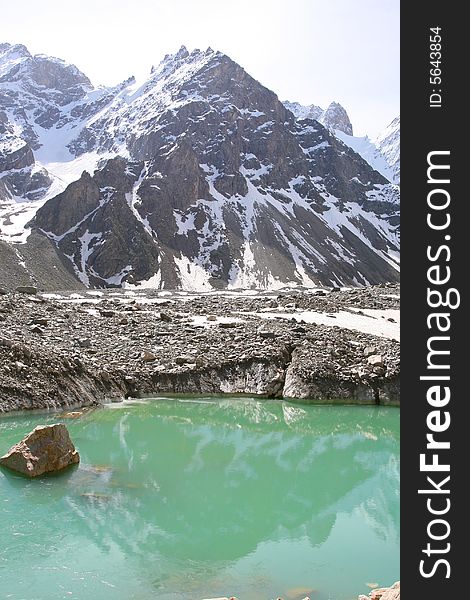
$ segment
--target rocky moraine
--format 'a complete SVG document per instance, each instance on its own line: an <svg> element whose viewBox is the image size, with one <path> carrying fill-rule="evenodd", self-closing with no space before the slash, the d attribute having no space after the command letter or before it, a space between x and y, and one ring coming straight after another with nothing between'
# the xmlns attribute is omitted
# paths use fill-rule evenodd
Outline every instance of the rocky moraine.
<svg viewBox="0 0 470 600"><path fill-rule="evenodd" d="M397 284L382 284L374 287L349 289L289 290L274 292L234 292L200 293L145 290L116 290L45 293L26 287L0 293L0 411L92 405L99 402L168 393L238 393L269 397L308 399L315 401L390 404L399 404L399 355L398 324L392 316L399 307L399 289Z"/></svg>

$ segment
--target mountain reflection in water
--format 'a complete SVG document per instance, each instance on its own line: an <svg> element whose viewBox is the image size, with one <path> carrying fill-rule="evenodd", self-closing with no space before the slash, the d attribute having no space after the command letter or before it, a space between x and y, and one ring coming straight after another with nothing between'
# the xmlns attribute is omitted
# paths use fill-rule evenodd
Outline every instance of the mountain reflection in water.
<svg viewBox="0 0 470 600"><path fill-rule="evenodd" d="M0 574L13 587L14 558L24 562L25 542L16 534L32 529L27 524L34 518L34 530L27 533L30 567L42 581L41 563L52 569L80 546L74 561L77 573L84 573L89 592L77 592L77 597L87 600L97 593L101 599L122 597L93 585L90 573L140 599L150 598L152 589L161 598L193 598L235 594L247 598L268 598L270 593L280 595L297 586L319 590L315 598L348 599L361 592L367 580L390 585L398 576L399 512L399 410L376 407L311 406L247 399L202 399L188 398L120 404L97 410L67 424L82 458L79 468L34 482L1 471L0 487L12 504L0 507L1 520L13 523L4 536ZM39 422L55 422L54 415L28 415L0 419L1 453Z"/></svg>

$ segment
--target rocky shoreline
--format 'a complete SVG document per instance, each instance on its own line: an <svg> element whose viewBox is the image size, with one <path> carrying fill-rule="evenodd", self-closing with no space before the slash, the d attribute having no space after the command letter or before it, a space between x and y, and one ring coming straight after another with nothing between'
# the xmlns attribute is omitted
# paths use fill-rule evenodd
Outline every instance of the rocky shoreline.
<svg viewBox="0 0 470 600"><path fill-rule="evenodd" d="M371 591L368 596L364 595L359 596L358 600L400 600L400 582L398 581L390 587L382 588L378 588Z"/></svg>
<svg viewBox="0 0 470 600"><path fill-rule="evenodd" d="M393 338L398 330L397 320L389 315L399 310L399 285L383 284L366 288L265 292L220 292L214 293L170 292L151 290L88 290L45 294L27 287L0 294L0 412L29 409L83 406L130 397L150 396L156 394L244 394L325 402L337 401L362 404L399 404L399 342Z"/></svg>

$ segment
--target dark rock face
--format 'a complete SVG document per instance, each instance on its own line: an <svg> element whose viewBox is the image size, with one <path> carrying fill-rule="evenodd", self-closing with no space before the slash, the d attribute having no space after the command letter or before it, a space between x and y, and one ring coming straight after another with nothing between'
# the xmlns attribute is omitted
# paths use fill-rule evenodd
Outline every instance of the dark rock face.
<svg viewBox="0 0 470 600"><path fill-rule="evenodd" d="M46 170L42 168L35 168L35 161L33 152L28 143L16 138L7 125L3 125L0 119L0 201L15 197L24 200L35 200L42 197L43 193L51 185L51 180Z"/></svg>
<svg viewBox="0 0 470 600"><path fill-rule="evenodd" d="M41 146L37 124L59 135L67 125L66 151L77 157L93 152L117 157L100 161L93 176L87 173L41 207L29 225L53 242L78 279L85 285L102 287L149 282L161 288L281 287L285 285L363 285L398 280L398 190L328 130L337 126L349 131L350 122L343 108L334 103L322 114L326 127L309 117L299 122L271 91L260 84L228 57L213 50L188 52L184 47L176 54L167 56L139 89L132 79L116 87L89 94L90 81L74 67L48 57L31 57L24 47L1 45L1 50L14 58L15 65L0 82L0 126L9 131L9 151L2 160L15 161L12 123L1 117L2 102L12 109L27 138L29 153L23 160L35 161L31 153ZM50 186L47 174L32 167L30 179L9 172L6 191L34 200ZM27 101L10 84L19 81L30 103L34 95L36 121L29 122L22 104Z"/></svg>
<svg viewBox="0 0 470 600"><path fill-rule="evenodd" d="M67 194L60 194L44 205L40 210L40 215L37 219L38 227L54 231L56 236L60 237L91 213L98 207L100 196L100 189L97 183L93 181L89 174L85 172L82 176L79 181L72 183L67 190Z"/></svg>
<svg viewBox="0 0 470 600"><path fill-rule="evenodd" d="M49 90L54 90L60 94L57 103L61 105L65 105L84 96L86 89L91 89L92 85L89 79L75 67L73 65L69 65L58 59L51 60L48 56L34 56L31 62L30 71L31 80L39 86L43 86Z"/></svg>
<svg viewBox="0 0 470 600"><path fill-rule="evenodd" d="M5 171L13 169L18 170L26 168L34 164L34 157L31 148L25 143L23 146L9 153L3 152L0 156L0 170Z"/></svg>
<svg viewBox="0 0 470 600"><path fill-rule="evenodd" d="M30 201L40 200L44 194L44 190L47 190L51 184L51 179L48 173L45 169L41 169L33 171L32 169L22 169L20 172L14 171L4 178L3 182L5 186L3 195L0 189L0 200L15 198L19 198Z"/></svg>
<svg viewBox="0 0 470 600"><path fill-rule="evenodd" d="M4 142L0 142L0 174L4 173L0 180L0 201L15 197L27 200L35 200L41 197L45 189L49 187L51 183L50 177L45 169L34 169L35 163L33 152L29 144L22 141L16 140L9 136L5 128ZM2 137L0 126L0 138Z"/></svg>
<svg viewBox="0 0 470 600"><path fill-rule="evenodd" d="M87 285L118 285L120 281L111 281L116 274L122 272L122 276L126 275L126 265L134 264L134 278L142 279L150 272L158 270L159 258L158 249L153 240L136 219L129 204L129 198L143 165L128 163L123 159L117 158L107 162L104 168L92 178L88 173L84 173L80 180L70 185L66 191L48 202L38 210L35 219L35 226L44 231L54 232L54 240L62 254L70 256L75 267L75 271L80 280Z"/></svg>

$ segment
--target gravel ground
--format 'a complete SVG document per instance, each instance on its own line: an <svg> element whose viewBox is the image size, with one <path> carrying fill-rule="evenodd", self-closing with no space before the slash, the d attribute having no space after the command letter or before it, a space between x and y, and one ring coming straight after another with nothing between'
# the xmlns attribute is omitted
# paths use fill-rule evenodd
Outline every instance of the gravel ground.
<svg viewBox="0 0 470 600"><path fill-rule="evenodd" d="M85 405L110 400L161 393L239 393L264 396L361 403L399 404L399 344L396 340L341 327L302 322L301 312L310 311L331 315L343 311L360 314L371 309L378 312L364 314L371 320L371 332L379 319L387 318L380 312L399 309L399 287L394 283L366 288L339 290L227 293L199 293L115 290L43 293L30 289L0 294L0 411L34 408ZM282 317L261 318L265 312Z"/></svg>

